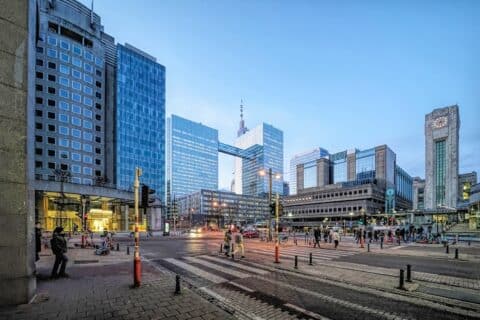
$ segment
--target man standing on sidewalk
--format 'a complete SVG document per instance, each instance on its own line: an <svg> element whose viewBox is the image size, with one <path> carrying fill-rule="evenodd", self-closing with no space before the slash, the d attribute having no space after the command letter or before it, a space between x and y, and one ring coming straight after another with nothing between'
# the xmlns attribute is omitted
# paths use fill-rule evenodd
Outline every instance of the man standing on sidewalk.
<svg viewBox="0 0 480 320"><path fill-rule="evenodd" d="M336 249L337 249L339 242L339 235L337 231L334 231L332 235L332 238L334 242L335 248Z"/></svg>
<svg viewBox="0 0 480 320"><path fill-rule="evenodd" d="M67 244L63 230L63 226L59 226L55 228L53 233L52 238L50 242L51 244L51 248L55 256L55 262L52 270L51 277L52 278L65 277L69 277L65 272L66 266L68 259L66 255L67 249ZM60 265L60 271L57 275L58 268Z"/></svg>
<svg viewBox="0 0 480 320"><path fill-rule="evenodd" d="M321 232L319 228L320 227L318 227L314 229L314 239L315 241L314 246L315 248L318 244L318 248L320 248L320 242Z"/></svg>

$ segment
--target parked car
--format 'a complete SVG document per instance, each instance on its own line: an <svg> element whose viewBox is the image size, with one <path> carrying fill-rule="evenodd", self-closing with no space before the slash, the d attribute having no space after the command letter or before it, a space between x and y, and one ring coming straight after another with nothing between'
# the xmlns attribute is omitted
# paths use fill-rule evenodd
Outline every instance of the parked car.
<svg viewBox="0 0 480 320"><path fill-rule="evenodd" d="M242 233L245 238L257 238L259 237L259 233L258 231L253 229L249 229L249 230L242 231L244 232Z"/></svg>

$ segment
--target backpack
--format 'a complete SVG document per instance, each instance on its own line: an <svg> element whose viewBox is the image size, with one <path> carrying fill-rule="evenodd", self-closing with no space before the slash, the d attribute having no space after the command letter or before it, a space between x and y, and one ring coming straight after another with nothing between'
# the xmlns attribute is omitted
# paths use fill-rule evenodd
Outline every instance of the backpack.
<svg viewBox="0 0 480 320"><path fill-rule="evenodd" d="M235 243L240 244L242 241L241 236L242 235L238 234L236 235L235 236Z"/></svg>

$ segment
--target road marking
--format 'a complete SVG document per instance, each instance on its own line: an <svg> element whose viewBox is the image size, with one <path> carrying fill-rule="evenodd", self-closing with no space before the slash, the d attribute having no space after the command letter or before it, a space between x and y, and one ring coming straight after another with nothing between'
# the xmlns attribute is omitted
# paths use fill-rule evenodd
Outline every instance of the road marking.
<svg viewBox="0 0 480 320"><path fill-rule="evenodd" d="M330 320L330 318L325 317L313 312L307 310L298 306L294 305L290 303L287 303L283 305L285 306L298 311L311 317L315 319L324 320Z"/></svg>
<svg viewBox="0 0 480 320"><path fill-rule="evenodd" d="M252 275L223 267L219 265L214 264L210 262L204 261L200 259L193 257L185 257L184 259L195 263L200 264L209 268L217 270L224 273L232 275L239 278L244 278L251 277Z"/></svg>
<svg viewBox="0 0 480 320"><path fill-rule="evenodd" d="M212 261L222 262L221 263L233 266L239 269L240 269L254 273L261 274L259 275L264 275L269 273L269 271L265 271L267 270L253 268L239 263L240 262L233 262L229 260L225 259L221 259L217 257L211 256L207 256L201 256L201 257Z"/></svg>
<svg viewBox="0 0 480 320"><path fill-rule="evenodd" d="M228 280L219 276L212 274L194 266L192 266L176 259L172 258L163 259L168 262L186 270L190 272L206 279L210 281L215 283L219 283L228 282Z"/></svg>
<svg viewBox="0 0 480 320"><path fill-rule="evenodd" d="M249 292L253 292L256 291L249 288L235 282L231 281L229 283L245 291Z"/></svg>

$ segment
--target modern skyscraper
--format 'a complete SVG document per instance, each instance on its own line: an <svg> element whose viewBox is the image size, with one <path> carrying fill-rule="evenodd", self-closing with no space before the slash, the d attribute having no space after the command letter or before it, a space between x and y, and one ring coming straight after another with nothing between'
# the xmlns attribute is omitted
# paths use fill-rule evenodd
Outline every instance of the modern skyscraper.
<svg viewBox="0 0 480 320"><path fill-rule="evenodd" d="M271 169L274 174L278 174L282 177L278 179L273 178L272 189L273 193L283 194L283 132L269 124L264 123L238 137L235 143L235 146L242 149L248 149L252 156L251 160L239 158L235 158L235 191L237 194L256 195L265 194L269 192L269 179L268 174L259 178L259 170L267 170Z"/></svg>
<svg viewBox="0 0 480 320"><path fill-rule="evenodd" d="M105 88L112 84L114 80L106 76L105 69L106 46L113 46L113 38L104 33L99 16L78 2L70 0L54 1L40 0L38 4L38 31L36 55L35 116L35 176L37 180L59 181L64 178L59 175L60 170L68 174L68 181L75 184L96 185L98 181L106 181L114 178L106 176L105 163Z"/></svg>
<svg viewBox="0 0 480 320"><path fill-rule="evenodd" d="M116 141L117 145L116 164L117 188L125 190L133 190L135 167L139 166L142 170L141 182L156 190L156 196L164 201L165 187L165 67L157 62L155 58L128 44L123 45L117 44L117 87L116 96L117 100L116 113Z"/></svg>
<svg viewBox="0 0 480 320"><path fill-rule="evenodd" d="M307 168L309 168L316 164L316 160L323 158L328 158L329 154L327 150L319 147L309 151L294 155L290 161L290 184L289 182L290 195L295 195L297 192L297 175L296 171L297 165L302 164ZM306 185L312 185L312 186L316 185L316 175L309 175L313 180L309 182L305 182ZM309 170L305 169L303 170Z"/></svg>
<svg viewBox="0 0 480 320"><path fill-rule="evenodd" d="M439 207L445 207L456 208L458 196L459 154L459 134L460 122L458 105L436 109L426 115L425 120L425 198L425 209L435 209Z"/></svg>
<svg viewBox="0 0 480 320"><path fill-rule="evenodd" d="M218 149L219 145L218 136L218 131L202 124L185 119L176 115L172 115L167 121L167 183L169 184L170 196L171 199L187 195L205 189L218 190Z"/></svg>

